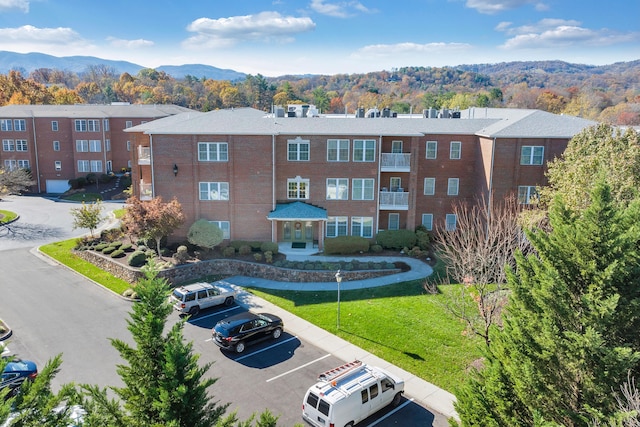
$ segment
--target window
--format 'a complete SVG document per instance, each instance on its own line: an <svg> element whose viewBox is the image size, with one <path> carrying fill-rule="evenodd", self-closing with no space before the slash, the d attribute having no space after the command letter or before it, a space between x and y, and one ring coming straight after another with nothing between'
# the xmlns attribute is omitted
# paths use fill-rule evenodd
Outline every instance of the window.
<svg viewBox="0 0 640 427"><path fill-rule="evenodd" d="M75 125L75 131L78 132L86 132L87 130L87 121L85 120L77 119L74 121Z"/></svg>
<svg viewBox="0 0 640 427"><path fill-rule="evenodd" d="M229 182L199 182L199 188L200 200L229 200Z"/></svg>
<svg viewBox="0 0 640 427"><path fill-rule="evenodd" d="M319 402L318 407L317 406L318 411L322 413L323 415L328 416L330 408L330 406L328 402L327 402L323 399L322 398Z"/></svg>
<svg viewBox="0 0 640 427"><path fill-rule="evenodd" d="M447 195L452 196L458 195L459 189L459 178L449 178L448 180Z"/></svg>
<svg viewBox="0 0 640 427"><path fill-rule="evenodd" d="M101 152L101 141L99 140L89 140L89 151L92 152Z"/></svg>
<svg viewBox="0 0 640 427"><path fill-rule="evenodd" d="M297 139L292 141L288 141L288 161L309 161L309 141L302 141L301 139Z"/></svg>
<svg viewBox="0 0 640 427"><path fill-rule="evenodd" d="M130 141L126 141L126 149L127 151L131 151L131 143Z"/></svg>
<svg viewBox="0 0 640 427"><path fill-rule="evenodd" d="M288 199L309 199L309 179L303 179L299 176L294 179L287 179L287 189L288 187L287 195Z"/></svg>
<svg viewBox="0 0 640 427"><path fill-rule="evenodd" d="M450 144L450 159L460 159L461 157L461 142L459 141L451 141Z"/></svg>
<svg viewBox="0 0 640 427"><path fill-rule="evenodd" d="M51 124L51 130L54 131L58 131L58 121L52 121Z"/></svg>
<svg viewBox="0 0 640 427"><path fill-rule="evenodd" d="M326 237L331 237L346 236L348 229L348 217L344 216L337 216L333 217L328 217L327 221L326 230Z"/></svg>
<svg viewBox="0 0 640 427"><path fill-rule="evenodd" d="M434 195L435 193L435 183L436 179L432 177L428 178L424 178L424 195Z"/></svg>
<svg viewBox="0 0 640 427"><path fill-rule="evenodd" d="M89 150L89 141L87 140L76 140L76 151L79 152L88 152Z"/></svg>
<svg viewBox="0 0 640 427"><path fill-rule="evenodd" d="M345 162L349 161L349 139L328 139L327 142L327 161L332 162Z"/></svg>
<svg viewBox="0 0 640 427"><path fill-rule="evenodd" d="M427 141L426 144L426 159L436 159L437 157L437 141Z"/></svg>
<svg viewBox="0 0 640 427"><path fill-rule="evenodd" d="M107 173L111 173L113 170L112 161L110 160L109 159L106 163L106 171Z"/></svg>
<svg viewBox="0 0 640 427"><path fill-rule="evenodd" d="M57 171L61 171L62 167L62 162L60 161L55 161L54 164L54 169Z"/></svg>
<svg viewBox="0 0 640 427"><path fill-rule="evenodd" d="M455 231L456 229L457 219L457 215L455 214L446 214L446 221L445 225L447 231Z"/></svg>
<svg viewBox="0 0 640 427"><path fill-rule="evenodd" d="M223 234L223 239L230 239L230 222L228 221L208 221L216 225L222 230Z"/></svg>
<svg viewBox="0 0 640 427"><path fill-rule="evenodd" d="M372 399L374 399L378 394L378 385L376 384L374 384L369 387L370 397Z"/></svg>
<svg viewBox="0 0 640 427"><path fill-rule="evenodd" d="M30 167L30 163L29 160L17 160L17 164L18 168L27 169L31 168Z"/></svg>
<svg viewBox="0 0 640 427"><path fill-rule="evenodd" d="M355 236L359 236L369 238L373 237L373 217L352 217L351 222L351 235Z"/></svg>
<svg viewBox="0 0 640 427"><path fill-rule="evenodd" d="M109 152L110 150L111 152L111 146L110 139L105 139L105 151Z"/></svg>
<svg viewBox="0 0 640 427"><path fill-rule="evenodd" d="M87 160L78 160L78 172L90 172L90 162Z"/></svg>
<svg viewBox="0 0 640 427"><path fill-rule="evenodd" d="M202 142L198 144L198 161L209 161L213 162L222 161L228 161L228 144L220 142L219 143L213 142Z"/></svg>
<svg viewBox="0 0 640 427"><path fill-rule="evenodd" d="M326 197L327 200L348 200L348 178L327 178Z"/></svg>
<svg viewBox="0 0 640 427"><path fill-rule="evenodd" d="M369 390L365 389L361 391L361 396L362 402L363 404L367 402L368 402L369 398L368 391Z"/></svg>
<svg viewBox="0 0 640 427"><path fill-rule="evenodd" d="M100 121L98 120L87 120L87 128L89 132L99 132L100 130Z"/></svg>
<svg viewBox="0 0 640 427"><path fill-rule="evenodd" d="M26 131L26 120L24 119L15 119L14 122L14 130L17 131Z"/></svg>
<svg viewBox="0 0 640 427"><path fill-rule="evenodd" d="M537 197L536 186L518 186L518 203L523 204L531 204L536 202Z"/></svg>
<svg viewBox="0 0 640 427"><path fill-rule="evenodd" d="M353 140L354 145L353 160L355 162L371 162L375 161L375 140Z"/></svg>
<svg viewBox="0 0 640 427"><path fill-rule="evenodd" d="M53 150L56 151L60 151L60 142L58 141L53 141Z"/></svg>
<svg viewBox="0 0 640 427"><path fill-rule="evenodd" d="M108 119L104 119L103 121L103 125L104 131L109 131L110 129L109 125L109 121Z"/></svg>
<svg viewBox="0 0 640 427"><path fill-rule="evenodd" d="M90 163L91 172L102 172L103 170L102 165L102 161L98 160L91 160Z"/></svg>
<svg viewBox="0 0 640 427"><path fill-rule="evenodd" d="M4 168L7 170L14 170L17 168L17 164L16 160L4 160Z"/></svg>
<svg viewBox="0 0 640 427"><path fill-rule="evenodd" d="M523 146L521 150L521 158L520 165L543 165L544 147L542 146Z"/></svg>
<svg viewBox="0 0 640 427"><path fill-rule="evenodd" d="M399 141L395 140L397 141L392 141L392 151L390 152L394 153L399 154L397 153L402 153L403 145L403 141Z"/></svg>
<svg viewBox="0 0 640 427"><path fill-rule="evenodd" d="M130 128L134 125L132 125L132 121L126 121L125 124L125 128Z"/></svg>
<svg viewBox="0 0 640 427"><path fill-rule="evenodd" d="M0 130L3 131L12 131L12 120L10 119L1 119L0 122Z"/></svg>
<svg viewBox="0 0 640 427"><path fill-rule="evenodd" d="M433 214L422 214L422 220L421 224L429 231L432 231L433 227Z"/></svg>
<svg viewBox="0 0 640 427"><path fill-rule="evenodd" d="M382 380L381 378L381 383L382 393L383 393L389 390L393 390L394 389L394 385L392 381L391 380L387 378L383 378Z"/></svg>
<svg viewBox="0 0 640 427"><path fill-rule="evenodd" d="M352 200L374 200L374 179L352 179Z"/></svg>
<svg viewBox="0 0 640 427"><path fill-rule="evenodd" d="M399 214L397 213L390 213L388 219L388 230L399 230Z"/></svg>
<svg viewBox="0 0 640 427"><path fill-rule="evenodd" d="M391 177L390 180L390 185L391 191L399 191L400 188L402 188L401 185L401 178L399 177Z"/></svg>
<svg viewBox="0 0 640 427"><path fill-rule="evenodd" d="M27 140L16 140L15 143L16 151L26 152L28 149Z"/></svg>
<svg viewBox="0 0 640 427"><path fill-rule="evenodd" d="M3 151L15 151L14 141L10 139L3 139L2 144L3 142Z"/></svg>

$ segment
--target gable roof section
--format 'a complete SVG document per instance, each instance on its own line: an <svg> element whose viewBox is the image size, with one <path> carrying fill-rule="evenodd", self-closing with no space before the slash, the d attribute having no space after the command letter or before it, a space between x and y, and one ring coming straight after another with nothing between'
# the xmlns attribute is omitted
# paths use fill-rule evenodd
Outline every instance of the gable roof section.
<svg viewBox="0 0 640 427"><path fill-rule="evenodd" d="M282 204L277 204L275 210L271 211L267 217L270 220L298 220L302 221L307 220L327 220L327 213L326 209L315 206L302 202L297 201L292 203Z"/></svg>
<svg viewBox="0 0 640 427"><path fill-rule="evenodd" d="M507 118L493 124L482 129L476 133L476 135L493 138L571 138L586 128L597 124L597 122L573 116L561 115L554 114L538 110L524 110L528 112L517 118Z"/></svg>
<svg viewBox="0 0 640 427"><path fill-rule="evenodd" d="M151 105L143 104L76 104L74 105L8 105L0 107L0 117L21 118L59 117L68 118L114 118L118 117L127 118L134 118L151 119L168 116L185 112L194 111L187 108L169 104L165 105L155 104Z"/></svg>

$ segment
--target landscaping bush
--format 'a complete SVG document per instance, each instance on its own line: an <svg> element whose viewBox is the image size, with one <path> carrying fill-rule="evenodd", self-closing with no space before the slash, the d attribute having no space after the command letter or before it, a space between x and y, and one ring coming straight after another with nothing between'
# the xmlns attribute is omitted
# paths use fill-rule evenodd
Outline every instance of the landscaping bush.
<svg viewBox="0 0 640 427"><path fill-rule="evenodd" d="M182 245L177 248L176 252L173 256L173 258L176 262L176 264L183 264L187 262L190 258L187 246L183 245Z"/></svg>
<svg viewBox="0 0 640 427"><path fill-rule="evenodd" d="M120 241L113 241L108 245L117 249L119 248L124 244Z"/></svg>
<svg viewBox="0 0 640 427"><path fill-rule="evenodd" d="M223 232L216 224L203 219L199 219L193 223L189 229L187 236L188 242L203 249L208 250L212 249L223 241Z"/></svg>
<svg viewBox="0 0 640 427"><path fill-rule="evenodd" d="M76 177L78 184L78 188L82 188L87 185L87 181L85 177L78 177L77 179Z"/></svg>
<svg viewBox="0 0 640 427"><path fill-rule="evenodd" d="M265 253L267 252L271 252L273 254L277 254L279 250L278 245L276 242L263 242L260 246L260 250Z"/></svg>
<svg viewBox="0 0 640 427"><path fill-rule="evenodd" d="M416 244L421 250L426 251L430 249L430 236L429 232L424 225L419 225L416 229L415 233L416 235Z"/></svg>
<svg viewBox="0 0 640 427"><path fill-rule="evenodd" d="M137 250L130 254L128 260L128 265L132 266L133 267L139 267L143 266L146 262L147 258L146 253L140 250Z"/></svg>
<svg viewBox="0 0 640 427"><path fill-rule="evenodd" d="M376 237L376 243L387 249L401 249L405 247L414 247L417 239L415 232L410 230L386 230L378 233Z"/></svg>
<svg viewBox="0 0 640 427"><path fill-rule="evenodd" d="M265 253L264 251L265 261L268 263L273 263L273 252L271 251L266 251Z"/></svg>
<svg viewBox="0 0 640 427"><path fill-rule="evenodd" d="M95 173L90 173L86 175L86 182L90 184L94 184L95 183L97 178Z"/></svg>
<svg viewBox="0 0 640 427"><path fill-rule="evenodd" d="M110 246L106 243L102 243L95 245L94 248L95 251L101 251L107 247Z"/></svg>
<svg viewBox="0 0 640 427"><path fill-rule="evenodd" d="M125 256L125 252L123 250L119 249L112 251L111 255L111 258L121 258Z"/></svg>
<svg viewBox="0 0 640 427"><path fill-rule="evenodd" d="M115 251L117 249L111 246L106 246L106 247L102 249L102 253L106 255L108 255Z"/></svg>
<svg viewBox="0 0 640 427"><path fill-rule="evenodd" d="M383 247L382 246L378 244L373 244L375 245L371 245L370 250L371 252L375 253L379 253L383 251Z"/></svg>
<svg viewBox="0 0 640 427"><path fill-rule="evenodd" d="M245 245L240 246L238 253L241 255L247 255L251 253L252 251L252 249L250 245L245 244Z"/></svg>
<svg viewBox="0 0 640 427"><path fill-rule="evenodd" d="M255 260L257 261L255 262L261 262L263 257L263 254L261 253L254 253L253 255Z"/></svg>
<svg viewBox="0 0 640 427"><path fill-rule="evenodd" d="M324 251L326 255L339 254L349 254L365 252L369 251L369 241L363 237L355 236L341 236L333 238L327 238L324 243Z"/></svg>
<svg viewBox="0 0 640 427"><path fill-rule="evenodd" d="M129 243L123 243L120 247L120 249L126 252L129 252L133 250L133 246Z"/></svg>
<svg viewBox="0 0 640 427"><path fill-rule="evenodd" d="M229 258L234 256L236 251L236 250L233 246L229 246L223 249L223 256Z"/></svg>
<svg viewBox="0 0 640 427"><path fill-rule="evenodd" d="M73 179L68 180L68 183L72 190L73 189L77 189L81 188L80 184L77 178L73 178Z"/></svg>
<svg viewBox="0 0 640 427"><path fill-rule="evenodd" d="M98 177L98 182L104 184L109 183L112 179L112 177L106 174L101 174L99 178Z"/></svg>

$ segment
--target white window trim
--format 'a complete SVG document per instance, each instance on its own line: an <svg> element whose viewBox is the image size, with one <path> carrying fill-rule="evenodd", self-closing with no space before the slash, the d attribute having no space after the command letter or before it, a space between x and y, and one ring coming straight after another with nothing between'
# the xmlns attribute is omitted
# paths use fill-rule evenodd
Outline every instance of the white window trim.
<svg viewBox="0 0 640 427"><path fill-rule="evenodd" d="M539 166L544 164L544 146L522 146L521 149L520 164L530 166ZM540 163L534 163L536 149L540 149L542 152L540 156ZM528 157L528 159L524 158L524 149L531 149L531 153Z"/></svg>
<svg viewBox="0 0 640 427"><path fill-rule="evenodd" d="M326 200L348 200L349 196L349 178L327 178L326 183ZM330 181L335 181L334 191L335 193L335 197L330 197ZM341 192L338 190L341 188L341 184L344 184L344 188L343 197L337 197Z"/></svg>
<svg viewBox="0 0 640 427"><path fill-rule="evenodd" d="M429 213L426 213L422 214L421 224L425 226L425 227L428 231L432 231L433 227L433 214Z"/></svg>
<svg viewBox="0 0 640 427"><path fill-rule="evenodd" d="M372 178L352 178L352 189L351 191L352 195L351 199L355 201L365 201L374 200L375 196L375 180ZM356 194L356 182L361 180L361 185L360 187L362 190L361 194ZM367 191L367 184L370 183L371 191L371 197L367 198L366 195Z"/></svg>
<svg viewBox="0 0 640 427"><path fill-rule="evenodd" d="M330 216L327 220L326 233L326 237L333 237L344 236L348 235L349 230L348 223L348 216ZM330 230L332 227L336 229L334 233L330 233Z"/></svg>
<svg viewBox="0 0 640 427"><path fill-rule="evenodd" d="M388 230L399 230L400 218L400 214L398 213L389 213L388 222Z"/></svg>
<svg viewBox="0 0 640 427"><path fill-rule="evenodd" d="M199 200L206 201L228 201L229 197L230 187L228 182L203 182L198 182L198 188ZM207 189L206 190L207 197L205 198L202 197L203 191L203 185L206 185Z"/></svg>
<svg viewBox="0 0 640 427"><path fill-rule="evenodd" d="M214 224L223 231L223 239L228 240L230 240L230 221L222 221L210 220L212 221L207 221Z"/></svg>
<svg viewBox="0 0 640 427"><path fill-rule="evenodd" d="M527 205L532 204L531 201L532 198L536 198L537 196L536 186L518 186L518 203L520 204Z"/></svg>
<svg viewBox="0 0 640 427"><path fill-rule="evenodd" d="M435 195L436 179L437 178L431 177L425 177L424 180L424 185L423 194L429 196ZM426 183L431 182L434 184L431 187L431 191L429 192L427 191L430 186Z"/></svg>
<svg viewBox="0 0 640 427"><path fill-rule="evenodd" d="M327 162L348 162L350 155L350 139L327 139ZM336 158L331 160L330 156L330 146L331 142L336 144ZM340 155L345 151L341 146L346 145L346 158Z"/></svg>
<svg viewBox="0 0 640 427"><path fill-rule="evenodd" d="M425 158L428 159L437 159L437 148L438 142L436 141L426 141L425 150ZM433 150L430 150L428 146L433 145ZM433 153L430 157L430 151L433 151Z"/></svg>
<svg viewBox="0 0 640 427"><path fill-rule="evenodd" d="M353 162L376 162L376 140L372 139L353 139ZM362 145L362 158L360 159L356 158L356 154L358 150L356 149L356 145L359 145L361 143ZM368 159L367 156L368 152L373 154L372 158Z"/></svg>
<svg viewBox="0 0 640 427"><path fill-rule="evenodd" d="M295 138L297 139L287 141L287 161L310 161L310 140L304 140L299 137ZM302 154L306 152L300 149L305 146L307 147L306 153L307 157L306 159L302 158ZM293 145L296 148L295 153L290 150ZM292 154L295 154L295 158L292 158Z"/></svg>
<svg viewBox="0 0 640 427"><path fill-rule="evenodd" d="M459 178L448 178L447 193L447 195L452 196L457 196L459 193Z"/></svg>
<svg viewBox="0 0 640 427"><path fill-rule="evenodd" d="M310 197L310 179L304 179L299 176L295 177L295 178L287 180L287 199L294 200L308 200ZM290 192L290 185L295 183L296 187L296 197L292 196ZM300 188L304 185L304 189Z"/></svg>
<svg viewBox="0 0 640 427"><path fill-rule="evenodd" d="M228 162L229 155L228 150L228 143L224 142L198 142L198 161L205 162ZM202 147L207 148L201 151ZM224 146L226 150L222 150Z"/></svg>
<svg viewBox="0 0 640 427"><path fill-rule="evenodd" d="M351 236L358 236L368 238L373 238L373 217L351 217ZM370 230L370 234L365 234L365 228L364 224L371 222ZM360 233L354 233L354 224L359 224L360 229Z"/></svg>
<svg viewBox="0 0 640 427"><path fill-rule="evenodd" d="M446 214L445 223L445 227L447 231L455 231L457 227L457 215L455 214Z"/></svg>
<svg viewBox="0 0 640 427"><path fill-rule="evenodd" d="M450 159L454 160L458 160L461 159L461 150L462 146L460 141L451 141L450 144ZM454 147L458 147L455 150ZM454 155L457 154L457 156Z"/></svg>

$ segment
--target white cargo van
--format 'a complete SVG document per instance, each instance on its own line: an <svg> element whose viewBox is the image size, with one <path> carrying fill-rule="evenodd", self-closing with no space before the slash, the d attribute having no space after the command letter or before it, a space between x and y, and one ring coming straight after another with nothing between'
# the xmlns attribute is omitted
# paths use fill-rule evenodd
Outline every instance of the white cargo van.
<svg viewBox="0 0 640 427"><path fill-rule="evenodd" d="M304 397L302 414L303 420L316 427L351 427L389 404L396 406L400 403L404 389L404 381L388 372L376 367L364 364L357 360L320 374L317 383L309 388Z"/></svg>

